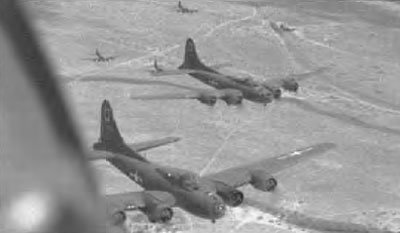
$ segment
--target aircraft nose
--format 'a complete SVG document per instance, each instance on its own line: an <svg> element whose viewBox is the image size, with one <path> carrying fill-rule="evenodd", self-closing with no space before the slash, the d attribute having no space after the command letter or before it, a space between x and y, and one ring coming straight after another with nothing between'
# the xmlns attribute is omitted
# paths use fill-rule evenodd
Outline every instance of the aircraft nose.
<svg viewBox="0 0 400 233"><path fill-rule="evenodd" d="M208 205L207 205L209 213L209 217L214 221L214 220L222 217L225 215L226 207L224 202L220 196L213 192L207 192L208 200Z"/></svg>
<svg viewBox="0 0 400 233"><path fill-rule="evenodd" d="M221 198L218 198L220 197L216 195L216 197L212 203L211 208L211 215L213 219L217 219L223 217L225 214L226 208L225 204Z"/></svg>
<svg viewBox="0 0 400 233"><path fill-rule="evenodd" d="M219 204L214 205L214 216L217 218L219 218L225 215L226 208L225 204L221 203L217 203Z"/></svg>

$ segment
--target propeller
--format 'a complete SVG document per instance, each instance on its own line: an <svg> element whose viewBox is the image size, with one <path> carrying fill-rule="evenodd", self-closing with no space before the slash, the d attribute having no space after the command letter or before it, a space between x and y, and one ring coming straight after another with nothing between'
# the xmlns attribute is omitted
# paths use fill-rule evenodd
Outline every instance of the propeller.
<svg viewBox="0 0 400 233"><path fill-rule="evenodd" d="M292 74L288 75L285 77L281 78L277 78L264 81L262 83L263 86L269 89L274 93L274 97L275 99L279 99L281 95L280 88L287 91L292 92L297 92L299 87L299 83L308 79L324 73L325 72L331 70L331 66L326 66L318 68L316 70L309 72L296 74Z"/></svg>

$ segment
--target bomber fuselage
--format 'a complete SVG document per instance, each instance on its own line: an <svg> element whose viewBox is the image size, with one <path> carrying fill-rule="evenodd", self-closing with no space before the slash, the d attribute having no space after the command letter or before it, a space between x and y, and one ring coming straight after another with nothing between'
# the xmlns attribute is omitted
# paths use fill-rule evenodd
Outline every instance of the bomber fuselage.
<svg viewBox="0 0 400 233"><path fill-rule="evenodd" d="M175 197L177 206L197 216L208 219L215 220L225 215L225 205L222 199L215 193L215 188L205 182L201 181L193 186L179 182L179 177L176 179L176 174L192 174L191 172L179 169L169 168L145 161L141 161L122 155L116 154L115 157L107 159L110 162L122 172L135 182L147 190L155 190L168 192Z"/></svg>
<svg viewBox="0 0 400 233"><path fill-rule="evenodd" d="M202 82L208 85L217 89L228 89L226 88L236 89L242 92L244 98L250 101L261 103L268 103L272 102L273 96L271 91L266 88L262 86L252 86L241 83L238 82L226 75L215 73L208 72L206 73L189 73L189 75Z"/></svg>

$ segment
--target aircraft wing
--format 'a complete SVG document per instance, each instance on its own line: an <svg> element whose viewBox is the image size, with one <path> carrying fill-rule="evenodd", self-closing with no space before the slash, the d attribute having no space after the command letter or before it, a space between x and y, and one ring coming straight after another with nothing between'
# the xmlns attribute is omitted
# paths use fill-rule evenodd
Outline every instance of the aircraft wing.
<svg viewBox="0 0 400 233"><path fill-rule="evenodd" d="M164 137L166 138L152 140L141 142L129 144L126 144L131 147L134 151L139 152L144 151L158 147L172 143L179 141L182 138L176 137Z"/></svg>
<svg viewBox="0 0 400 233"><path fill-rule="evenodd" d="M277 173L283 170L291 167L302 162L306 161L330 150L336 147L336 144L332 143L320 143L295 150L289 153L287 153L274 157L261 160L253 163L238 167L232 168L227 169L213 174L205 175L204 178L214 181L221 182L232 187L239 187L245 185L251 181L251 171L260 169L264 170L272 175Z"/></svg>
<svg viewBox="0 0 400 233"><path fill-rule="evenodd" d="M138 85L157 85L168 86L185 89L190 90L200 90L200 89L183 85L169 82L161 80L147 80L143 79L131 78L116 76L109 76L111 75L105 76L95 75L93 76L89 76L81 77L77 78L63 77L64 80L67 80L67 82L73 81L88 82L109 82L122 83Z"/></svg>
<svg viewBox="0 0 400 233"><path fill-rule="evenodd" d="M176 137L174 137L170 136L172 137L167 137L159 139L151 140L135 143L127 144L127 146L131 147L131 149L137 152L145 151L151 149L162 146L179 141L182 138ZM86 152L88 159L88 160L92 161L96 160L105 159L111 158L115 156L115 154L111 152L100 150L93 150Z"/></svg>
<svg viewBox="0 0 400 233"><path fill-rule="evenodd" d="M115 194L106 195L106 199L107 211L113 213L120 211L131 210L142 207L146 207L146 203L150 200L152 204L155 200L157 203L166 205L170 207L174 206L176 201L173 195L167 192L161 191L140 191L138 192L131 192Z"/></svg>
<svg viewBox="0 0 400 233"><path fill-rule="evenodd" d="M130 192L117 194L105 195L105 203L107 219L106 229L111 231L106 232L121 232L119 228L126 218L125 211L133 210L137 210L144 207L151 207L155 205L160 205L165 206L169 208L174 206L176 202L174 196L167 192L159 191L141 191L137 192Z"/></svg>
<svg viewBox="0 0 400 233"><path fill-rule="evenodd" d="M289 75L288 78L293 78L298 81L302 81L312 77L315 77L317 75L322 74L326 72L331 70L333 68L329 66L322 66L324 67L320 67L312 71L304 73L294 74Z"/></svg>

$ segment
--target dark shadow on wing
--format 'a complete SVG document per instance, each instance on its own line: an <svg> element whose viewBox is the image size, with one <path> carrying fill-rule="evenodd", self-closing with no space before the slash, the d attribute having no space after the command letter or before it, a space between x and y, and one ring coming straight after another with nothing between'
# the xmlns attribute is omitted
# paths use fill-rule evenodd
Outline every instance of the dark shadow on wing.
<svg viewBox="0 0 400 233"><path fill-rule="evenodd" d="M364 226L364 225L347 222L342 222L330 220L309 216L305 214L295 211L282 208L275 207L272 205L255 200L246 198L242 204L253 207L261 211L275 216L286 222L297 226L303 228L320 231L329 232L342 232L351 233L360 232L366 233L370 232L379 233L390 233L391 231L379 229L377 228Z"/></svg>
<svg viewBox="0 0 400 233"><path fill-rule="evenodd" d="M341 121L347 123L364 128L376 130L383 133L386 133L395 135L400 136L400 130L395 129L384 126L376 125L363 121L355 117L347 115L343 113L337 113L321 109L311 104L301 100L294 98L288 97L284 97L280 99L280 101L295 104L299 107L307 111L313 112L321 115L328 116L330 117Z"/></svg>

